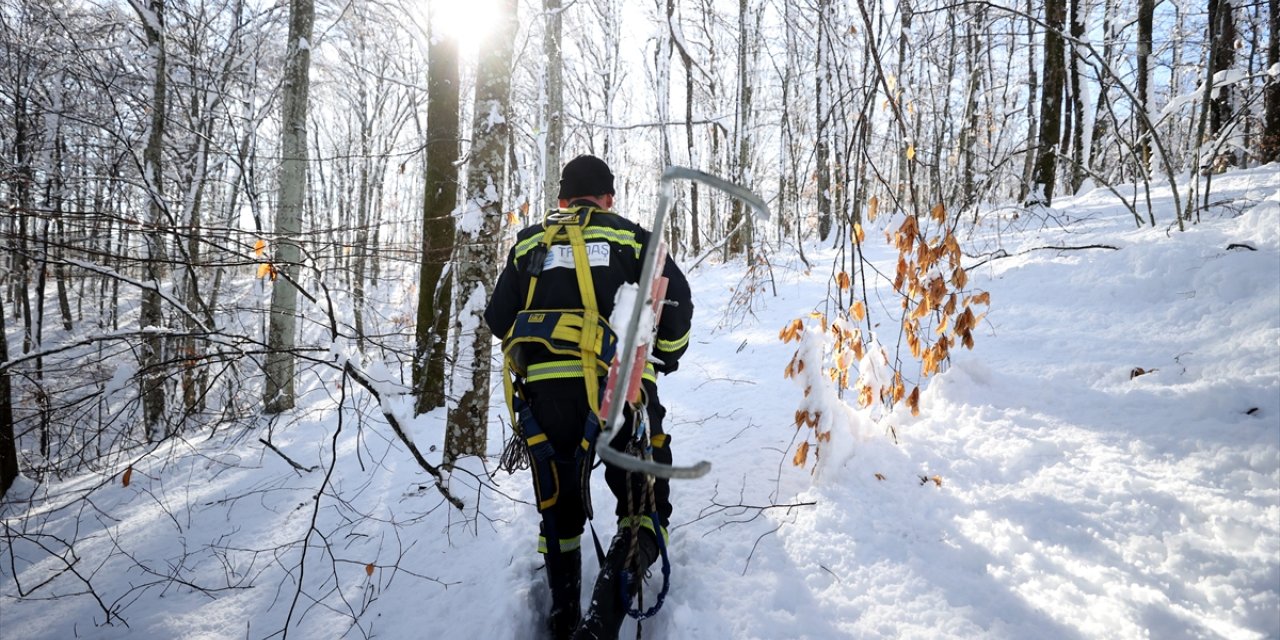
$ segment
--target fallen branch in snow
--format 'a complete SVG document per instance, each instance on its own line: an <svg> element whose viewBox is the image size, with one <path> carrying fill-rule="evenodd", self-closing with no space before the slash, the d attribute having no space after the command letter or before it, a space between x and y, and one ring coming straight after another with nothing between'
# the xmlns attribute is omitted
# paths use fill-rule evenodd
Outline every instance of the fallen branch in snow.
<svg viewBox="0 0 1280 640"><path fill-rule="evenodd" d="M403 428L396 417L387 409L387 404L374 383L361 369L353 364L350 359L344 357L340 368L377 400L383 415L399 440L404 444L420 467L434 478L436 488L447 501L460 510L464 509L464 503L449 491L443 474L439 468L429 463ZM331 293L313 259L311 266L317 277L317 284L323 291L331 338L336 341L342 336Z"/></svg>
<svg viewBox="0 0 1280 640"><path fill-rule="evenodd" d="M435 486L445 499L460 510L465 508L463 502L452 494L447 487L444 477L439 468L428 462L393 414L384 409L382 413L396 435L409 451L420 467L436 479ZM381 406L385 406L382 402L382 398L375 385L369 380L367 376L348 360L345 365L345 371L358 383L376 398Z"/></svg>
<svg viewBox="0 0 1280 640"><path fill-rule="evenodd" d="M985 255L983 260L964 268L970 270L979 267L988 262L998 259L1021 255L1035 251L1045 250L1064 251L1072 251L1098 249L1118 250L1121 248L1115 246L1103 244L1090 244L1092 245L1069 246L1045 246L1029 248L1012 254L1002 249L996 251Z"/></svg>
<svg viewBox="0 0 1280 640"><path fill-rule="evenodd" d="M259 442L260 442L272 451L274 452L294 468L299 471L308 473L315 470L317 466L305 467L295 461L286 455L270 442L259 437Z"/></svg>

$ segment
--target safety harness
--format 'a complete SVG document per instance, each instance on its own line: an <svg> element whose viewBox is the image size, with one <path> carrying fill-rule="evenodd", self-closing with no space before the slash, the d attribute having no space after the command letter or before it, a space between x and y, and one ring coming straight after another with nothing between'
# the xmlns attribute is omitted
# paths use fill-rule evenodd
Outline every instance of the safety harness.
<svg viewBox="0 0 1280 640"><path fill-rule="evenodd" d="M618 338L607 320L599 314L586 243L587 235L624 243L627 239L608 229L587 229L593 214L604 211L593 207L584 206L550 211L536 245L530 248L526 271L530 277L525 303L503 341L504 369L504 393L517 437L524 442L533 477L539 512L543 512L544 529L539 552L558 553L580 547L580 539L560 540L550 510L559 500L559 481L553 444L534 417L523 388L525 383L545 380L582 377L590 410L575 458L583 507L588 518L593 517L588 484L600 427L601 403L605 392L599 383L614 360ZM536 287L543 268L555 261L548 258L556 243L567 241L571 250L582 309L532 309ZM660 524L653 495L652 478L647 478L647 491L642 505L628 505L630 513L646 513L622 519L618 526L631 529L632 546L628 553L627 565L631 566L639 527L653 531L661 551L663 586L656 605L648 610L627 608L630 615L640 620L653 615L661 607L668 588L670 567L667 555L667 532ZM668 436L661 434L649 437L642 410L636 412L633 446L640 445L651 460L653 447L665 447ZM530 362L530 352L535 346L564 359L547 362ZM638 577L624 569L621 586L625 595L628 583ZM642 376L653 381L657 378L652 366L646 363ZM604 552L596 536L595 550L603 563Z"/></svg>
<svg viewBox="0 0 1280 640"><path fill-rule="evenodd" d="M608 370L616 351L617 335L599 312L584 233L592 215L602 210L585 207L554 210L548 215L540 241L530 252L527 269L530 279L524 306L504 339L504 393L518 437L523 439L529 453L539 510L546 513L559 499L559 477L554 462L555 452L547 435L534 419L523 389L523 383L562 378L583 378L590 411L575 459L585 512L592 517L588 482L600 428L599 416L602 393L599 380ZM552 246L566 240L571 248L582 309L531 309L538 281ZM555 535L553 518L546 514L545 551L557 554L567 542L576 545L576 541L562 541ZM529 352L533 346L541 346L546 352L573 359L548 362L529 363Z"/></svg>

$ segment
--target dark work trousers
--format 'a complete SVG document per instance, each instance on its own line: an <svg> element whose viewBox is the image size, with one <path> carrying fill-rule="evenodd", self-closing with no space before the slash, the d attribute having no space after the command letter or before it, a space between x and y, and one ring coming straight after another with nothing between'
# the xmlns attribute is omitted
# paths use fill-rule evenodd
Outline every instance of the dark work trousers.
<svg viewBox="0 0 1280 640"><path fill-rule="evenodd" d="M559 492L556 504L543 513L541 532L550 546L552 537L567 541L577 538L583 534L586 516L577 458L590 408L587 402L585 388L580 378L534 382L525 385L525 393L535 419L552 444L556 453L555 462L559 485ZM606 463L606 482L617 501L615 512L618 518L634 515L649 515L644 509L648 482L642 474L628 472ZM647 402L649 438L664 434L663 423L666 411L659 402L656 385L646 379L643 384ZM671 511L668 480L656 477L654 485L655 504L661 527L667 526ZM628 408L626 412L626 424L611 444L616 449L622 449L633 433L632 411ZM668 438L662 447L653 447L654 461L670 465L672 460ZM633 514L628 511L628 489L631 493L630 503L638 513ZM554 521L554 533L547 530Z"/></svg>

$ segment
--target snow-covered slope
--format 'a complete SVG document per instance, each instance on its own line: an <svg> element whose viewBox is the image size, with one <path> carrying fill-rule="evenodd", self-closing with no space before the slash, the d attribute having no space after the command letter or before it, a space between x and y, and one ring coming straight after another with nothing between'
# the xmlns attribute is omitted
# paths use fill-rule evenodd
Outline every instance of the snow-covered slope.
<svg viewBox="0 0 1280 640"><path fill-rule="evenodd" d="M779 328L822 304L834 253L810 247L808 273L794 255L772 255L771 278L746 306L732 295L743 277L740 265L701 267L691 274L697 310L693 343L679 370L661 386L677 461L712 460L712 474L673 487L672 588L663 611L643 626L650 638L1048 638L1183 637L1272 638L1280 636L1280 174L1273 166L1215 178L1215 206L1186 232L1134 227L1131 215L1105 190L1060 201L1051 212L997 216L966 241L972 286L991 292L992 304L971 351L955 351L950 369L929 383L918 418L903 412L847 425L849 450L824 460L818 474L790 465L800 388L781 375L796 346L779 342ZM298 472L257 441L263 432L206 435L172 443L137 465L127 488L114 473L39 486L35 504L5 504L5 525L27 535L0 552L0 634L7 638L262 638L281 631L303 638L365 637L534 638L545 607L527 471L478 483L478 460L454 475L452 487L469 505L464 514L447 507L378 419L360 418L352 403L375 415L360 390L331 379L313 383L306 408L273 428L272 443L312 472ZM420 447L443 440L439 411L408 422ZM501 451L505 413L497 400L489 451ZM612 514L611 498L600 482L594 496L597 514ZM1171 218L1166 194L1156 193L1157 216ZM615 527L603 516L596 527L606 537ZM1010 257L985 259L999 247Z"/></svg>

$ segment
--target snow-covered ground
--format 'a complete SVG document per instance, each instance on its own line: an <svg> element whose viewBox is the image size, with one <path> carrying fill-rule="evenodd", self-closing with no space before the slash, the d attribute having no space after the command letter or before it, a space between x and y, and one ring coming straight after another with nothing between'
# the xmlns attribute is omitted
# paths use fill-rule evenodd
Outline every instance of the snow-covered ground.
<svg viewBox="0 0 1280 640"><path fill-rule="evenodd" d="M711 474L673 486L672 587L661 614L643 624L648 638L1280 638L1280 172L1273 166L1214 178L1214 207L1189 231L1135 227L1128 211L1105 189L1058 201L1052 212L996 217L964 241L970 266L998 247L1010 254L970 270L971 286L992 293L973 351L955 350L950 369L928 383L917 418L904 411L845 425L852 450L823 460L818 473L791 466L795 411L803 391L782 375L796 345L779 342L778 329L822 305L834 252L810 247L808 275L795 255L772 255L772 278L746 307L731 301L742 267L705 265L690 274L697 308L693 343L679 370L661 386L677 463L709 459ZM257 441L266 432L202 434L170 444L136 465L127 487L117 471L39 486L25 480L13 490L38 499L4 505L5 527L26 535L0 548L0 635L6 638L261 638L280 633L305 638L366 637L535 638L546 607L527 471L478 484L479 460L454 475L452 487L468 505L464 513L447 506L352 383L312 382L304 409L273 427L272 443L312 472L298 472ZM442 411L408 421L420 448L442 442ZM489 452L501 451L506 412L495 399ZM1155 192L1158 219L1172 220L1168 193ZM613 512L602 480L595 491L596 513ZM1116 249L1048 250L1037 247L1107 245ZM871 255L891 273L888 248ZM606 516L595 525L604 537L615 528ZM587 585L597 561L586 553Z"/></svg>

